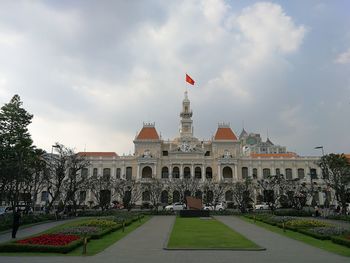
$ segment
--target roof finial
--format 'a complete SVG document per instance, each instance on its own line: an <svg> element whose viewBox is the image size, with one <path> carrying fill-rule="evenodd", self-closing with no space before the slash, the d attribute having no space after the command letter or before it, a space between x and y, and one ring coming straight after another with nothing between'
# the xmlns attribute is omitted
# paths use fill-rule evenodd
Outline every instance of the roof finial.
<svg viewBox="0 0 350 263"><path fill-rule="evenodd" d="M186 90L184 94L185 96L186 101L188 98L188 91Z"/></svg>

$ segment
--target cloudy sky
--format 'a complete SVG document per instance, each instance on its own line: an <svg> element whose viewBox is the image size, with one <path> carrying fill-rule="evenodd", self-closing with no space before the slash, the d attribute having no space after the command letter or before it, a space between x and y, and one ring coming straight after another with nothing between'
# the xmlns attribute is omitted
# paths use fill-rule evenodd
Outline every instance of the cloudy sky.
<svg viewBox="0 0 350 263"><path fill-rule="evenodd" d="M142 128L143 121L154 122L164 140L178 135L179 113L186 85L184 78L186 71L196 80L196 86L188 88L194 114L195 135L199 138L209 139L215 132L218 122L229 122L235 133L239 134L243 124L248 131L260 133L265 140L268 129L271 140L303 155L317 155L321 153L313 147L320 145L325 147L326 152L350 152L350 15L350 1L255 1L194 0L180 1L149 0L145 1L15 1L0 1L0 102L2 106L15 94L19 94L24 102L24 107L34 115L30 129L35 145L50 151L53 142L60 142L77 150L98 151L114 151L120 154L133 152L133 140L137 131Z"/></svg>

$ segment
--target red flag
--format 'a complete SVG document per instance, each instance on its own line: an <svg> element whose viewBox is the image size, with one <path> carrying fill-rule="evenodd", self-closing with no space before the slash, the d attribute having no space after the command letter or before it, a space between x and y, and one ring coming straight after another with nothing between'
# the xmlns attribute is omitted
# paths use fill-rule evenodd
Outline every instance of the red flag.
<svg viewBox="0 0 350 263"><path fill-rule="evenodd" d="M195 83L195 82L187 73L186 75L186 82L187 82L192 85L196 84Z"/></svg>

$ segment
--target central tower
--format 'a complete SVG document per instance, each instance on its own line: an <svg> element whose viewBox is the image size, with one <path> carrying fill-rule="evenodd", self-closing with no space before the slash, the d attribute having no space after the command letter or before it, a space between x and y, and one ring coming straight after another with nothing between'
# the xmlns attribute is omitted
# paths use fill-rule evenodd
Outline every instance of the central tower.
<svg viewBox="0 0 350 263"><path fill-rule="evenodd" d="M181 119L180 136L182 138L192 138L193 136L193 128L192 124L193 124L192 118L192 114L193 114L190 108L190 100L188 99L188 95L187 91L185 91L183 103L182 101L182 111L180 114Z"/></svg>

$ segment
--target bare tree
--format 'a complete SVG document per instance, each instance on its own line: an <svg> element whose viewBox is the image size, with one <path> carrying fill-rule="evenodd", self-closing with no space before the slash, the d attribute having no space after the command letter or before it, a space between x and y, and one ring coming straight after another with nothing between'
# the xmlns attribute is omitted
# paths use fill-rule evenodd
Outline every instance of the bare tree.
<svg viewBox="0 0 350 263"><path fill-rule="evenodd" d="M252 181L250 178L246 178L243 182L236 182L229 186L229 189L232 191L233 199L238 206L241 212L244 213L246 212L249 206L249 205L252 201L252 197L254 189L253 186Z"/></svg>
<svg viewBox="0 0 350 263"><path fill-rule="evenodd" d="M145 183L143 183L143 188L144 190L149 192L150 196L150 200L152 205L155 209L157 211L158 211L158 207L160 203L160 200L161 194L164 188L164 184L162 180L158 178L152 178L149 182Z"/></svg>
<svg viewBox="0 0 350 263"><path fill-rule="evenodd" d="M101 176L95 174L88 179L87 187L91 192L99 207L103 210L107 209L109 207L111 200L111 189L113 188L114 182L112 178L109 178Z"/></svg>
<svg viewBox="0 0 350 263"><path fill-rule="evenodd" d="M88 180L87 167L91 164L87 158L83 153L79 154L75 153L73 149L68 149L69 156L67 164L67 175L63 181L63 192L64 194L63 199L64 205L70 205L73 209L75 213L80 202L80 191L86 191L88 186ZM86 173L83 172L86 171Z"/></svg>
<svg viewBox="0 0 350 263"><path fill-rule="evenodd" d="M141 183L135 180L128 180L126 181L125 192L123 198L123 205L130 211L133 206L134 208L135 203L140 200L140 199L142 195L142 188Z"/></svg>
<svg viewBox="0 0 350 263"><path fill-rule="evenodd" d="M223 198L227 189L228 189L228 184L224 182L215 182L215 181L211 179L207 179L204 184L203 187L205 194L205 199L204 197L205 203L212 203L214 204L214 208L216 208L217 203L221 201Z"/></svg>
<svg viewBox="0 0 350 263"><path fill-rule="evenodd" d="M322 157L318 164L322 168L323 178L329 187L334 190L336 199L342 206L342 213L345 214L346 212L346 207L348 195L350 194L350 186L349 188L350 180L350 163L344 154L330 154Z"/></svg>

